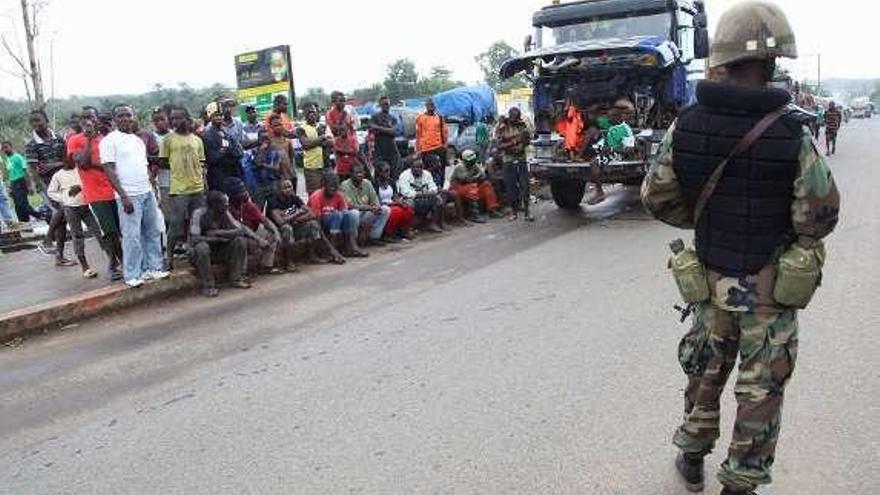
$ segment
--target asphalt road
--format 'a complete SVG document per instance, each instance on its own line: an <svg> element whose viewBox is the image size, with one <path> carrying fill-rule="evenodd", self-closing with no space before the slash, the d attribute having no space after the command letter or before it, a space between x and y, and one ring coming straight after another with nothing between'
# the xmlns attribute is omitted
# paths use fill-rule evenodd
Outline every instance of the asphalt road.
<svg viewBox="0 0 880 495"><path fill-rule="evenodd" d="M685 494L674 475L671 435L681 417L683 377L676 360L677 343L684 329L672 309L676 293L665 268L666 242L680 234L642 214L633 190L618 189L603 207L568 216L542 204L537 224L499 222L466 228L341 267L326 267L260 282L251 292L225 291L217 301L187 298L119 314L0 350L0 493L117 493L490 494ZM802 314L799 362L788 392L772 490L775 494L872 494L880 492L880 425L876 295L880 293L880 227L875 199L880 182L876 145L880 120L851 122L841 133L841 149L831 162L844 196L842 223L830 241L825 283L811 308ZM712 471L723 458L735 404L728 389L723 406L724 436L708 464ZM719 491L713 475L706 494Z"/></svg>

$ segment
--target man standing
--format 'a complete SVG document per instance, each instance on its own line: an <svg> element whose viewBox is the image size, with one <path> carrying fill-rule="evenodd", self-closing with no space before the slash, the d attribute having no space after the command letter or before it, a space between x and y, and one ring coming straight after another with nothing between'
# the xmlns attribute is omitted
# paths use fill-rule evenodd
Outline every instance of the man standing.
<svg viewBox="0 0 880 495"><path fill-rule="evenodd" d="M323 188L316 191L310 196L308 204L311 211L316 215L325 231L329 234L333 246L343 246L342 254L348 257L365 257L369 255L357 247L357 238L359 230L360 214L359 210L351 209L339 189L339 179L335 174L329 173L325 175Z"/></svg>
<svg viewBox="0 0 880 495"><path fill-rule="evenodd" d="M322 135L318 129L318 112L314 105L306 105L306 122L297 129L297 136L303 149L303 165L306 190L309 195L320 188L324 166L324 146L332 143L332 136Z"/></svg>
<svg viewBox="0 0 880 495"><path fill-rule="evenodd" d="M101 164L99 148L102 137L98 130L98 114L94 108L86 107L82 112L80 120L83 132L73 136L68 140L68 160L76 164L82 187L82 201L90 208L100 227L102 245L108 252L110 260L108 270L112 281L121 280L123 276L121 266L123 257L118 212L114 190Z"/></svg>
<svg viewBox="0 0 880 495"><path fill-rule="evenodd" d="M18 230L20 227L12 210L9 203L6 192L6 187L0 174L0 217L5 225L7 230L11 231L14 230Z"/></svg>
<svg viewBox="0 0 880 495"><path fill-rule="evenodd" d="M261 132L265 130L264 124L258 120L258 116L255 106L249 105L245 107L246 120L243 125L243 132L244 138L242 142L243 148L246 150L251 150L255 148L259 145L259 136Z"/></svg>
<svg viewBox="0 0 880 495"><path fill-rule="evenodd" d="M157 166L155 172L155 179L158 190L158 197L160 208L167 222L171 215L169 192L170 188L170 170ZM161 152L163 139L171 132L170 121L170 116L166 109L162 108L157 108L152 115L153 134Z"/></svg>
<svg viewBox="0 0 880 495"><path fill-rule="evenodd" d="M294 123L288 115L289 107L288 96L281 94L275 96L273 103L273 108L271 112L267 114L264 120L264 124L267 129L271 128L271 124L270 119L274 116L278 116L278 117L287 137L293 137Z"/></svg>
<svg viewBox="0 0 880 495"><path fill-rule="evenodd" d="M194 260L202 286L202 294L207 297L216 297L218 293L212 268L212 261L222 261L226 266L230 282L234 288L247 289L252 288L245 276L247 260L247 247L246 234L242 226L233 219L228 210L229 200L222 191L209 191L206 200L207 206L196 210L191 221L190 238Z"/></svg>
<svg viewBox="0 0 880 495"><path fill-rule="evenodd" d="M475 125L475 142L479 149L478 156L479 160L484 161L488 158L488 151L491 141L489 124L492 118L491 116L488 116L480 120Z"/></svg>
<svg viewBox="0 0 880 495"><path fill-rule="evenodd" d="M529 175L525 154L529 142L530 134L527 124L522 120L520 110L516 107L512 107L509 111L507 117L500 123L497 131L498 141L497 148L501 156L505 186L505 198L507 202L507 215L510 220L517 220L517 210L523 209L525 221L535 221L529 212L530 204Z"/></svg>
<svg viewBox="0 0 880 495"><path fill-rule="evenodd" d="M202 140L191 132L191 125L189 113L184 107L171 110L171 124L174 130L163 139L159 156L161 169L169 170L170 174L169 191L170 213L166 264L169 270L173 270L173 254L178 242L185 242L187 223L195 210L204 206L205 198L204 172L205 160L205 153Z"/></svg>
<svg viewBox="0 0 880 495"><path fill-rule="evenodd" d="M218 103L212 102L206 106L206 113L212 124L205 129L203 136L207 166L207 183L210 190L222 190L224 179L230 177L243 178L241 163L243 152L240 141L226 130L224 123L224 115Z"/></svg>
<svg viewBox="0 0 880 495"><path fill-rule="evenodd" d="M11 194L19 222L28 222L32 219L39 219L40 215L30 204L28 199L29 191L27 180L27 170L26 161L24 157L14 151L12 143L8 141L3 141L0 150L4 156L6 165L7 177L9 184Z"/></svg>
<svg viewBox="0 0 880 495"><path fill-rule="evenodd" d="M88 279L97 277L97 273L90 267L85 254L85 235L82 228L84 222L91 236L101 241L101 246L113 265L113 255L112 248L102 239L100 229L96 220L88 206L83 203L82 185L80 177L72 160L67 160L63 168L54 174L48 187L47 194L56 202L64 207L64 212L73 240L75 253L80 264L83 278ZM59 251L63 251L63 240L59 245ZM71 139L79 135L71 136Z"/></svg>
<svg viewBox="0 0 880 495"><path fill-rule="evenodd" d="M401 172L401 158L396 144L397 128L398 123L397 118L390 114L390 99L386 94L380 97L378 102L380 110L370 117L369 127L374 137L374 151L372 159L374 163L380 161L388 163L391 167L392 177L397 178Z"/></svg>
<svg viewBox="0 0 880 495"><path fill-rule="evenodd" d="M221 110L223 117L222 127L226 131L226 135L229 136L241 145L245 142L244 126L240 118L236 114L238 104L233 98L228 98L220 101Z"/></svg>
<svg viewBox="0 0 880 495"><path fill-rule="evenodd" d="M326 124L331 133L336 137L336 130L340 127L344 127L353 134L356 130L353 118L345 109L346 99L344 93L334 90L331 94L331 107L327 112L325 116Z"/></svg>
<svg viewBox="0 0 880 495"><path fill-rule="evenodd" d="M291 179L295 177L296 173L293 166L294 154L293 146L289 137L287 129L284 126L281 117L274 115L269 118L270 127L269 132L269 141L271 148L277 152L278 160L277 175L283 179Z"/></svg>
<svg viewBox="0 0 880 495"><path fill-rule="evenodd" d="M707 273L684 287L702 286L685 297L695 302L694 324L679 346L679 362L690 380L685 391L685 419L672 439L681 452L675 464L690 491L703 488L703 460L719 438L720 396L739 355L740 361L735 391L738 408L728 455L717 473L725 495L752 494L757 486L770 483L780 425L784 391L795 365L798 343L797 307L804 307L807 301L786 300L791 272L776 260L782 257L821 265L825 250L820 240L834 229L839 215L839 196L829 168L815 148L808 125L811 116L789 106L790 93L767 86L779 57L797 57L795 39L784 13L776 5L762 1L737 4L720 18L710 56L710 66L727 69L725 83L701 82L697 90L697 103L683 111L662 142L658 160L651 167L642 188L642 202L655 217L673 226L695 231L696 255ZM807 295L815 288L815 283L804 283L803 274L795 284Z"/></svg>
<svg viewBox="0 0 880 495"><path fill-rule="evenodd" d="M40 190L44 203L50 207L52 215L49 221L49 229L46 237L39 249L45 254L55 254L58 262L69 267L73 262L64 258L62 253L58 253L52 246L53 241L58 242L59 237L66 236L66 226L63 211L60 205L50 200L46 193L48 185L54 173L60 170L66 158L66 144L64 139L49 128L47 115L43 110L37 109L30 113L30 124L33 130L31 138L26 145L25 152L29 166L35 171L35 181Z"/></svg>
<svg viewBox="0 0 880 495"><path fill-rule="evenodd" d="M837 137L843 118L842 114L834 101L831 101L828 109L825 115L825 127L826 149L826 157L836 153L836 143Z"/></svg>
<svg viewBox="0 0 880 495"><path fill-rule="evenodd" d="M342 180L347 179L351 174L352 167L359 158L359 152L355 125L352 115L345 110L345 96L342 92L334 91L331 95L332 108L327 112L326 123L334 137L334 153L336 161L336 175Z"/></svg>
<svg viewBox="0 0 880 495"><path fill-rule="evenodd" d="M101 160L106 174L116 192L123 240L123 273L126 284L130 287L140 287L146 281L166 278L169 274L162 270L161 234L157 201L153 193L149 177L146 148L142 140L132 133L134 121L134 110L128 105L117 105L112 112L116 128L102 139L99 146Z"/></svg>
<svg viewBox="0 0 880 495"><path fill-rule="evenodd" d="M258 140L258 147L250 151L252 155L252 172L254 183L254 199L258 207L262 210L265 206L271 196L275 193L279 179L279 171L281 155L272 145L269 134L265 131L261 131Z"/></svg>
<svg viewBox="0 0 880 495"><path fill-rule="evenodd" d="M491 184L488 180L484 169L478 162L477 152L469 149L462 152L461 163L457 164L452 173L450 189L456 193L466 204L465 217L476 223L484 223L485 221L480 215L480 207L481 203L490 215L496 216L499 205L497 197Z"/></svg>
<svg viewBox="0 0 880 495"><path fill-rule="evenodd" d="M425 102L426 111L418 116L415 123L416 131L416 151L419 156L424 157L429 154L436 155L442 168L443 181L435 185L442 190L445 186L445 168L447 164L447 128L443 117L436 113L436 107L433 99L428 98Z"/></svg>
<svg viewBox="0 0 880 495"><path fill-rule="evenodd" d="M359 241L362 245L367 244L373 246L382 246L386 244L382 240L384 230L390 214L390 207L382 205L372 184L365 179L365 172L363 166L355 166L352 177L342 183L341 190L350 208L360 210L360 228Z"/></svg>

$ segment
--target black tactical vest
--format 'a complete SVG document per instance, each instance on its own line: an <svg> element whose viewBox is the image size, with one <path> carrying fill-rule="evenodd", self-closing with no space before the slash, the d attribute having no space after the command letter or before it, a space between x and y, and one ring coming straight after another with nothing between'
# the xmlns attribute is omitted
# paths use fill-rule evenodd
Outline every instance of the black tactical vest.
<svg viewBox="0 0 880 495"><path fill-rule="evenodd" d="M800 150L803 133L802 120L788 113L777 120L747 152L729 162L695 229L695 243L698 256L704 264L726 276L740 276L757 273L766 265L776 249L790 243L794 237L791 219L794 180L798 172ZM693 207L707 179L738 142L764 115L790 103L790 94L779 89L752 89L702 81L697 88L697 103L683 111L677 121L673 137L674 168L687 201Z"/></svg>

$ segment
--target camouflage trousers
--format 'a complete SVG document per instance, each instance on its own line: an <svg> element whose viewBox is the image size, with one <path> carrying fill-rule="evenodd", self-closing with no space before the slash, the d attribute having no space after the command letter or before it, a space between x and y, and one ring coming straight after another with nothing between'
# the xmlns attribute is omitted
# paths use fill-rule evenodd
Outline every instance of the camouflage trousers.
<svg viewBox="0 0 880 495"><path fill-rule="evenodd" d="M739 354L740 363L734 391L738 406L733 434L727 457L719 469L718 478L723 485L734 490L749 490L771 481L770 473L779 434L784 391L795 365L798 341L798 328L795 310L783 309L777 312L735 312L723 310L710 303L703 303L696 308L692 327L679 344L679 360L688 380L685 396L685 419L673 437L673 443L688 455L703 456L712 451L719 436L720 397Z"/></svg>

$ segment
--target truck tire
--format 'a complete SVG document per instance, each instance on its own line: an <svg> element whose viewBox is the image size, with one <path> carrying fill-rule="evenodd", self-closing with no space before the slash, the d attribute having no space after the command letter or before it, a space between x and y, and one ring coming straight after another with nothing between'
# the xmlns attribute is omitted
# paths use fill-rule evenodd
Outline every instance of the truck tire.
<svg viewBox="0 0 880 495"><path fill-rule="evenodd" d="M554 201L559 208L566 210L576 210L580 208L580 204L584 195L586 187L586 181L578 179L569 179L565 180L556 180L551 183L551 193Z"/></svg>

